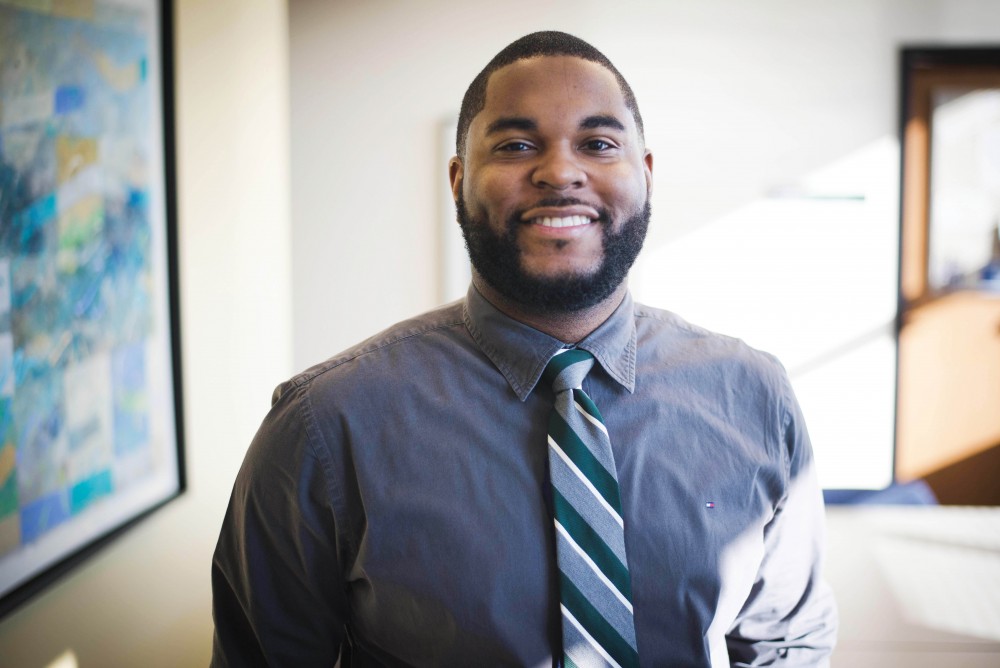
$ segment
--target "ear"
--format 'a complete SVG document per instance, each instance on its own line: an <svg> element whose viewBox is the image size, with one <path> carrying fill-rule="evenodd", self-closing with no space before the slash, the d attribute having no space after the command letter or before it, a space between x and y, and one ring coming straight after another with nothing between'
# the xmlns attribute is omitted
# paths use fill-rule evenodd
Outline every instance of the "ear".
<svg viewBox="0 0 1000 668"><path fill-rule="evenodd" d="M646 149L643 156L644 170L647 188L647 198L652 194L653 182L652 178L653 162L653 153L648 149Z"/></svg>
<svg viewBox="0 0 1000 668"><path fill-rule="evenodd" d="M448 167L449 171L449 177L453 198L456 204L461 190L464 173L464 166L461 159L457 156L453 156L449 161Z"/></svg>

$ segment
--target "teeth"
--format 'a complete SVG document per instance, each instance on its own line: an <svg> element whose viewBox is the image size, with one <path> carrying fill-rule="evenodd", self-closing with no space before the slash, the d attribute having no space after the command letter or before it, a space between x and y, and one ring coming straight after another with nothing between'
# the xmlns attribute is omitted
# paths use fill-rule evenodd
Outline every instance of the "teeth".
<svg viewBox="0 0 1000 668"><path fill-rule="evenodd" d="M533 223L541 226L559 228L589 224L591 222L589 218L585 216L571 216L567 217L560 217L556 218L548 217L534 218Z"/></svg>

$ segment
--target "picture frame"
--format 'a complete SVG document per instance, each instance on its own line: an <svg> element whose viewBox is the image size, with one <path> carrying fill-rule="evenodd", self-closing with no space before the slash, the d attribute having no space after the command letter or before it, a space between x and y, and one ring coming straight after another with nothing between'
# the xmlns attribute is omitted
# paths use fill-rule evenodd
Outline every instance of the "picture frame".
<svg viewBox="0 0 1000 668"><path fill-rule="evenodd" d="M168 0L0 0L0 617L9 614L102 547L185 491L173 120L172 3Z"/></svg>

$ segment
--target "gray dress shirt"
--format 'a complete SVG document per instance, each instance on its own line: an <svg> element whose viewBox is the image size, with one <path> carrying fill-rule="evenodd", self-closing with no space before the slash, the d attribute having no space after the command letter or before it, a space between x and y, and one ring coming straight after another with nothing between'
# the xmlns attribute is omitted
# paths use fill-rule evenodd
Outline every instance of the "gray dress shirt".
<svg viewBox="0 0 1000 668"><path fill-rule="evenodd" d="M471 287L466 299L397 325L281 385L239 472L213 562L215 636L213 665L333 666L342 647L346 666L551 666L561 647L553 528L548 499L546 427L554 396L539 380L546 363L563 343L503 315ZM837 631L833 598L820 577L824 520L808 435L785 373L775 358L691 325L672 314L636 304L628 295L612 317L578 345L598 360L583 386L606 418L620 483L639 657L643 666L825 666Z"/></svg>

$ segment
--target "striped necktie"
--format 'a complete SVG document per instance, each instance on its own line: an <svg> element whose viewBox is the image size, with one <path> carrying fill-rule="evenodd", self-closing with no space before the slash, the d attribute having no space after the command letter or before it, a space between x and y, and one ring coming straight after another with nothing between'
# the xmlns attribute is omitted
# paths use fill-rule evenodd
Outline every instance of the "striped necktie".
<svg viewBox="0 0 1000 668"><path fill-rule="evenodd" d="M631 587L625 551L622 512L616 471L609 438L599 411L582 389L582 381L595 363L593 356L585 350L571 349L552 357L542 376L552 385L555 395L555 406L550 419L548 440L558 567L559 571L563 640L563 662L566 667L615 666L638 666L631 597Z"/></svg>

